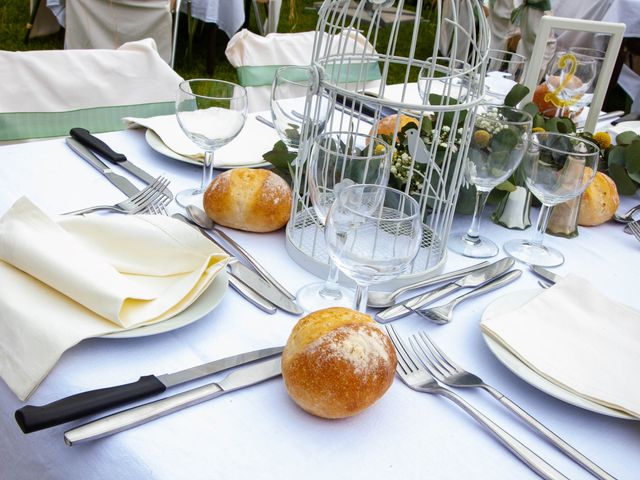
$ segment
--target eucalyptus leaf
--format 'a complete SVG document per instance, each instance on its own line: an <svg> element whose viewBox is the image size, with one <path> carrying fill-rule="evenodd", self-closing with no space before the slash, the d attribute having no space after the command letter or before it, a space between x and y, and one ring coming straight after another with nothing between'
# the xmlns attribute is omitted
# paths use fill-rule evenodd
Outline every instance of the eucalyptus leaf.
<svg viewBox="0 0 640 480"><path fill-rule="evenodd" d="M624 151L624 157L626 169L629 177L635 181L640 183L640 140L636 140L626 147Z"/></svg>
<svg viewBox="0 0 640 480"><path fill-rule="evenodd" d="M512 107L516 107L520 101L521 101L526 97L530 90L529 88L521 84L515 84L506 96L504 100L504 105Z"/></svg>
<svg viewBox="0 0 640 480"><path fill-rule="evenodd" d="M626 169L625 154L625 149L621 146L617 146L610 151L608 157L608 165L609 175L615 183L618 191L622 195L633 195L637 189L637 185L628 174Z"/></svg>
<svg viewBox="0 0 640 480"><path fill-rule="evenodd" d="M509 180L505 180L499 184L495 187L495 190L507 192L512 192L516 190L516 185L515 185L511 182Z"/></svg>
<svg viewBox="0 0 640 480"><path fill-rule="evenodd" d="M634 141L640 139L640 135L639 137L635 132L631 131L626 131L617 135L615 141L617 145L628 145L632 143Z"/></svg>
<svg viewBox="0 0 640 480"><path fill-rule="evenodd" d="M527 113L528 113L533 117L534 117L539 114L540 114L539 110L536 104L532 102L530 102L523 106L522 110Z"/></svg>
<svg viewBox="0 0 640 480"><path fill-rule="evenodd" d="M517 145L519 140L519 135L511 129L507 128L500 131L493 135L491 140L490 147L493 152L506 151L510 151L514 149Z"/></svg>

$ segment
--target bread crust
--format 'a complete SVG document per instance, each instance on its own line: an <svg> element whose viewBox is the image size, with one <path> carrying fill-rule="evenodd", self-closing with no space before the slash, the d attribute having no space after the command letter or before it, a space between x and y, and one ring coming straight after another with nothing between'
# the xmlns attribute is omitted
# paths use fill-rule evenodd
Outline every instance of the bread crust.
<svg viewBox="0 0 640 480"><path fill-rule="evenodd" d="M578 224L584 226L597 226L611 219L618 208L620 203L619 195L614 181L602 172L597 172L592 182L582 195L580 202L580 206L578 220Z"/></svg>
<svg viewBox="0 0 640 480"><path fill-rule="evenodd" d="M368 315L347 308L335 307L311 313L298 322L291 333L282 357L283 376L286 388L292 399L304 410L314 415L325 418L342 418L354 415L374 404L387 390L393 381L396 365L395 351L388 337Z"/></svg>
<svg viewBox="0 0 640 480"><path fill-rule="evenodd" d="M288 184L276 174L266 169L239 168L226 171L216 177L208 187L204 194L203 201L204 210L213 221L221 225L241 230L253 232L268 232L280 229L287 223L290 215L292 194Z"/></svg>

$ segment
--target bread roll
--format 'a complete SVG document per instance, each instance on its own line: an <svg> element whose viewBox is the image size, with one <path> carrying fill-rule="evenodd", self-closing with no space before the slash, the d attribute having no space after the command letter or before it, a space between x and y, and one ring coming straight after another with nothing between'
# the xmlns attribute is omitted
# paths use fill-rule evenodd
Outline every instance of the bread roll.
<svg viewBox="0 0 640 480"><path fill-rule="evenodd" d="M377 127L377 135L385 135L389 136L393 135L396 128L396 124L398 121L398 114L394 114L383 118L378 122ZM405 114L401 114L400 119L398 126L398 132L400 132L404 126L410 123L414 124L417 129L418 125L418 120Z"/></svg>
<svg viewBox="0 0 640 480"><path fill-rule="evenodd" d="M599 225L611 219L618 208L620 203L619 195L614 181L602 172L597 172L592 182L581 196L578 220L578 224L584 226L594 226Z"/></svg>
<svg viewBox="0 0 640 480"><path fill-rule="evenodd" d="M213 221L221 225L237 229L253 232L268 232L276 230L284 226L289 219L292 199L291 191L285 180L269 170L261 169L238 168L226 171L214 178L204 194L203 201L204 210Z"/></svg>
<svg viewBox="0 0 640 480"><path fill-rule="evenodd" d="M384 394L392 383L396 366L395 350L388 337L368 315L347 308L335 307L314 312L299 320L289 337L282 356L282 368L285 385L290 396L302 409L314 415L325 418L341 418L354 415L370 406Z"/></svg>

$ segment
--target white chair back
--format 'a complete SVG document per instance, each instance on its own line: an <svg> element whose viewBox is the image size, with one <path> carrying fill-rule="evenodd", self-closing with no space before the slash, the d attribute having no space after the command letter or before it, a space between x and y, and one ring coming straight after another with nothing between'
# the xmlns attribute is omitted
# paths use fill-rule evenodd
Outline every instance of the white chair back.
<svg viewBox="0 0 640 480"><path fill-rule="evenodd" d="M234 35L229 42L225 52L228 60L236 68L239 84L247 89L249 112L268 110L272 83L277 68L287 65L310 65L314 44L315 31L296 33L272 33L265 36L258 35L245 29ZM350 32L340 41L331 42L332 48L355 53L360 53L366 50L368 54L374 53L374 49L360 33ZM381 73L377 67L370 70L364 88L377 88ZM351 88L363 88L362 82L355 84L355 78ZM350 84L347 80L344 88L350 88ZM354 72L360 73L360 69L354 68Z"/></svg>
<svg viewBox="0 0 640 480"><path fill-rule="evenodd" d="M6 141L59 136L68 134L70 128L81 126L93 132L101 132L125 129L122 117L127 116L143 117L173 113L176 93L181 77L169 67L158 54L153 39L146 39L141 41L128 43L115 50L55 50L18 52L0 51L0 82L4 91L0 98L0 141Z"/></svg>

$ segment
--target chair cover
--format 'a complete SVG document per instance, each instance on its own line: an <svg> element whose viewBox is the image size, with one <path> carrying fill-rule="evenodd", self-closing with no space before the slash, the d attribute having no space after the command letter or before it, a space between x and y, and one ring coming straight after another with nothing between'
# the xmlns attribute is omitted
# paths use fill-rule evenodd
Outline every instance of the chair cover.
<svg viewBox="0 0 640 480"><path fill-rule="evenodd" d="M233 36L228 43L225 53L229 61L237 70L238 82L247 89L249 112L268 110L272 82L277 68L286 65L310 65L312 59L315 31L296 33L273 33L263 36L256 34L244 29ZM374 53L374 49L360 33L350 32L345 47L345 42L333 41L332 45L339 45L342 50L360 53L366 48L367 53ZM369 69L364 88L374 88L379 84L380 72L376 63L373 68ZM353 88L363 86L362 81L357 84L353 82Z"/></svg>
<svg viewBox="0 0 640 480"><path fill-rule="evenodd" d="M3 93L0 97L0 140L15 140L66 135L71 127L81 126L95 132L120 130L126 128L121 117L130 116L142 117L173 113L177 87L182 78L159 57L153 39L127 43L116 50L59 50L16 52L0 51L0 82L3 86Z"/></svg>
<svg viewBox="0 0 640 480"><path fill-rule="evenodd" d="M107 48L114 49L127 42L150 38L154 39L161 57L167 62L171 61L172 33L172 20L170 2L166 0L73 0L66 3L66 21L65 48L72 49Z"/></svg>

